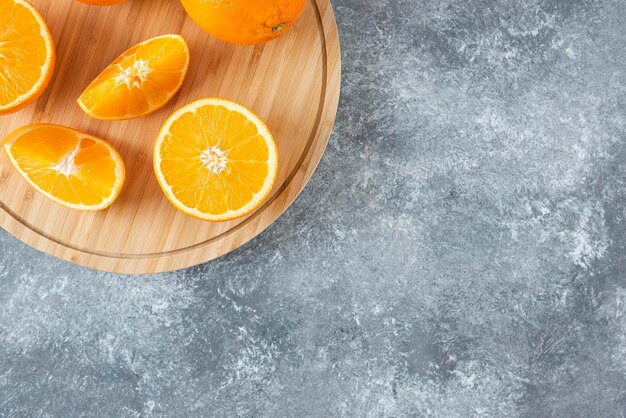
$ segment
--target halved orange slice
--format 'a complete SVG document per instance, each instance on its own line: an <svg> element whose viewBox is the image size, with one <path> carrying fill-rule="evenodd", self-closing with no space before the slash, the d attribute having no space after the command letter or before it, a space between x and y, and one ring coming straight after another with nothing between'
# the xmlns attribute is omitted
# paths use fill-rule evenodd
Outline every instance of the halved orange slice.
<svg viewBox="0 0 626 418"><path fill-rule="evenodd" d="M82 110L91 117L102 120L119 120L136 118L154 112L163 106L175 95L182 85L189 66L189 48L183 37L179 35L163 35L143 42L127 50L103 71L86 89L77 101Z"/></svg>
<svg viewBox="0 0 626 418"><path fill-rule="evenodd" d="M225 221L244 216L259 207L272 190L278 171L278 149L273 137L265 123L251 111L239 104L221 98L207 98L188 104L171 115L162 128L155 144L153 160L156 177L165 195L178 210L197 218L209 221Z"/></svg>
<svg viewBox="0 0 626 418"><path fill-rule="evenodd" d="M24 0L0 0L0 114L5 114L17 111L31 103L44 91L52 75L55 62L55 49L50 32L43 18L31 4Z"/></svg>
<svg viewBox="0 0 626 418"><path fill-rule="evenodd" d="M88 211L101 210L111 205L120 193L125 177L124 163L118 152L109 144L103 140L67 127L48 124L34 124L17 129L4 140L4 148L12 164L30 185L50 199L69 208Z"/></svg>

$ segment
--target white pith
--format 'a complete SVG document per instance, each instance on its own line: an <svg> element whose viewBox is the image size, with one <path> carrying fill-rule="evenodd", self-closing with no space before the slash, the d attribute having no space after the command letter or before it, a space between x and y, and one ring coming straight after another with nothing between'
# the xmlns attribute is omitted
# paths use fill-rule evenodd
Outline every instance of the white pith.
<svg viewBox="0 0 626 418"><path fill-rule="evenodd" d="M208 169L211 174L218 174L227 169L227 165L228 159L223 151L217 146L213 146L201 152L200 159L204 166Z"/></svg>
<svg viewBox="0 0 626 418"><path fill-rule="evenodd" d="M140 88L147 79L149 74L153 71L149 66L148 61L144 60L138 60L134 62L133 66L126 68L122 68L120 73L115 79L116 84L120 85L124 83L129 90L135 87Z"/></svg>
<svg viewBox="0 0 626 418"><path fill-rule="evenodd" d="M69 176L74 174L78 171L78 167L75 165L74 160L79 150L80 146L80 140L79 142L71 153L67 154L61 161L51 168L61 175Z"/></svg>

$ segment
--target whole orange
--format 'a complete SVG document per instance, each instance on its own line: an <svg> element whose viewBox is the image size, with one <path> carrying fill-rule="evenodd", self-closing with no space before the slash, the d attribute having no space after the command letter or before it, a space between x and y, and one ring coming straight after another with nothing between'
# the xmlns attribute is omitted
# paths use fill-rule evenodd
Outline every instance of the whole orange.
<svg viewBox="0 0 626 418"><path fill-rule="evenodd" d="M92 5L104 6L108 5L112 5L124 2L125 0L77 0L80 2Z"/></svg>
<svg viewBox="0 0 626 418"><path fill-rule="evenodd" d="M271 40L285 33L296 21L303 11L307 0L181 0L183 6L191 18L202 28L210 34L219 39L227 42L244 45L260 44Z"/></svg>

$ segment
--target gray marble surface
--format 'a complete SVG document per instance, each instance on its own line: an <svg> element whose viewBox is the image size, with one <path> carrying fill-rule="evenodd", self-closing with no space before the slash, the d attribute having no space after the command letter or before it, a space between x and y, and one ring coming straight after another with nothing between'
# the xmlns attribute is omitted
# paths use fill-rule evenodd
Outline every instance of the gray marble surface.
<svg viewBox="0 0 626 418"><path fill-rule="evenodd" d="M625 417L626 405L626 6L625 0L334 0L344 53L342 97L335 131L318 171L294 206L261 236L220 260L180 272L152 277L123 277L89 271L39 253L2 231L0 238L0 416L90 416L405 417Z"/></svg>

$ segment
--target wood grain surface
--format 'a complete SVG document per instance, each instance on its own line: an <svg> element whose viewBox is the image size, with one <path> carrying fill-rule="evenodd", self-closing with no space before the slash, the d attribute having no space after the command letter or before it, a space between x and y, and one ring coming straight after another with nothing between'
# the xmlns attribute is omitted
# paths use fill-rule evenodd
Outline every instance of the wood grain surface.
<svg viewBox="0 0 626 418"><path fill-rule="evenodd" d="M120 5L108 7L90 6L70 0L30 0L47 21L55 41L57 52L57 66L49 87L34 104L14 114L0 117L0 138L19 127L36 122L63 124L108 140L120 151L126 164L127 178L121 195L113 206L102 212L86 213L70 210L48 200L30 187L11 166L6 155L0 155L0 226L31 246L53 255L94 269L123 273L150 273L174 270L202 263L220 256L244 244L270 225L293 201L307 182L320 160L332 130L338 105L340 81L340 54L337 30L330 0L311 0L299 22L283 37L264 45L248 47L230 45L216 40L198 28L187 16L178 0L130 0ZM278 143L280 156L279 176L271 196L258 210L246 218L224 223L203 222L179 213L163 196L152 171L152 147L162 123L174 110L195 99L216 96L237 101L252 109L267 122ZM161 110L144 118L117 122L96 121L82 113L75 100L94 77L124 50L143 40L166 33L181 33L190 45L191 61L188 76L179 94Z"/></svg>

